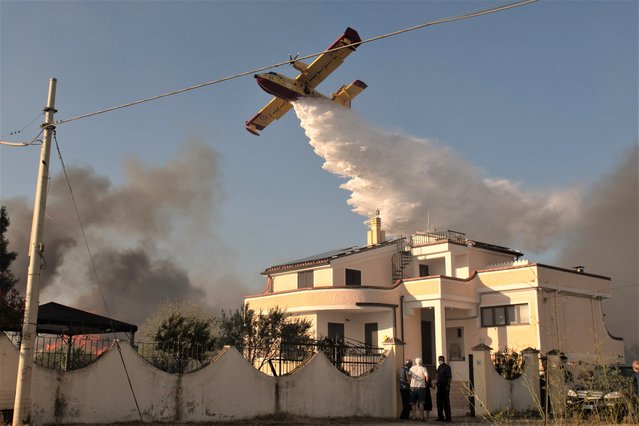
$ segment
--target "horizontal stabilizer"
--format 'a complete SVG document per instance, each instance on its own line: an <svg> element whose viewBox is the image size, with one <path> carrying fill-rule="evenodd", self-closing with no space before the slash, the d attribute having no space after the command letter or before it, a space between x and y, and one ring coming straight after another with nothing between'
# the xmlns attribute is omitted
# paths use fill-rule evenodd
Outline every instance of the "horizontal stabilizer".
<svg viewBox="0 0 639 426"><path fill-rule="evenodd" d="M356 80L347 86L343 86L335 93L331 95L331 100L332 100L348 108L352 107L351 106L351 100L354 98L365 89L368 88L366 84L360 80Z"/></svg>

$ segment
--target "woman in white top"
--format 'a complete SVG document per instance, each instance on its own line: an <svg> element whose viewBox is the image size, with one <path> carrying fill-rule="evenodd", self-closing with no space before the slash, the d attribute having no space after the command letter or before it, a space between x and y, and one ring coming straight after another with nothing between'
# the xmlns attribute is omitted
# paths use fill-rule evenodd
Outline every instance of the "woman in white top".
<svg viewBox="0 0 639 426"><path fill-rule="evenodd" d="M422 366L422 359L418 357L415 360L414 365L410 368L409 373L410 374L411 402L412 410L414 419L424 420L424 406L426 402L426 392L428 392L427 387L429 383L428 371ZM416 415L419 410L419 417ZM426 414L429 415L429 410Z"/></svg>

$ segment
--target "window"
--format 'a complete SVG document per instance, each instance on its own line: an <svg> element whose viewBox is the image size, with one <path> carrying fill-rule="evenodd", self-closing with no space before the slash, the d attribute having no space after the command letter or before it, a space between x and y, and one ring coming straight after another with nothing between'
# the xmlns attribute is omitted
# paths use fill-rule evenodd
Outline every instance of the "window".
<svg viewBox="0 0 639 426"><path fill-rule="evenodd" d="M429 269L429 265L423 264L419 264L419 277L423 277L430 276Z"/></svg>
<svg viewBox="0 0 639 426"><path fill-rule="evenodd" d="M481 308L481 327L487 327L520 324L529 324L529 310L527 304L517 304L515 305L509 305L489 307Z"/></svg>
<svg viewBox="0 0 639 426"><path fill-rule="evenodd" d="M345 285L354 285L361 286L361 271L352 269L346 269L345 272Z"/></svg>
<svg viewBox="0 0 639 426"><path fill-rule="evenodd" d="M306 271L298 272L297 277L297 288L312 288L314 284L314 279L313 272L312 270L310 271Z"/></svg>

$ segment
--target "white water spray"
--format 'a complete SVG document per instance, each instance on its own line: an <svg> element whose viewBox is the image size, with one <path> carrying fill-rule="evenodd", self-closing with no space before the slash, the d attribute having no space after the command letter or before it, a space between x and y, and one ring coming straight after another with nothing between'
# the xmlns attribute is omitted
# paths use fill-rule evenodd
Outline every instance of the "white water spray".
<svg viewBox="0 0 639 426"><path fill-rule="evenodd" d="M545 248L550 242L548 237L555 235L574 217L578 199L577 191L547 191L540 193L524 189L518 184L507 180L490 178L456 152L432 140L388 132L366 122L355 113L327 101L315 99L306 99L295 104L295 110L316 154L325 160L324 169L347 180L340 187L351 192L348 203L356 213L368 217L379 208L386 228L390 233L407 235L426 228L429 215L432 224L439 229L451 229L467 233L470 237L490 242L522 245L525 249L537 251Z"/></svg>

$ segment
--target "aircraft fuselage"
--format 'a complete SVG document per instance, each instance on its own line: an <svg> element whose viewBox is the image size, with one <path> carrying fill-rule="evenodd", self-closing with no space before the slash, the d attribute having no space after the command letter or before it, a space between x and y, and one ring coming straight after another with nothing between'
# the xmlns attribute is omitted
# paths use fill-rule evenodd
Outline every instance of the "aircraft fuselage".
<svg viewBox="0 0 639 426"><path fill-rule="evenodd" d="M285 100L289 102L293 102L297 100L301 97L305 97L309 96L314 97L325 97L325 96L304 84L296 80L274 72L254 75L258 84L263 90L272 95Z"/></svg>

